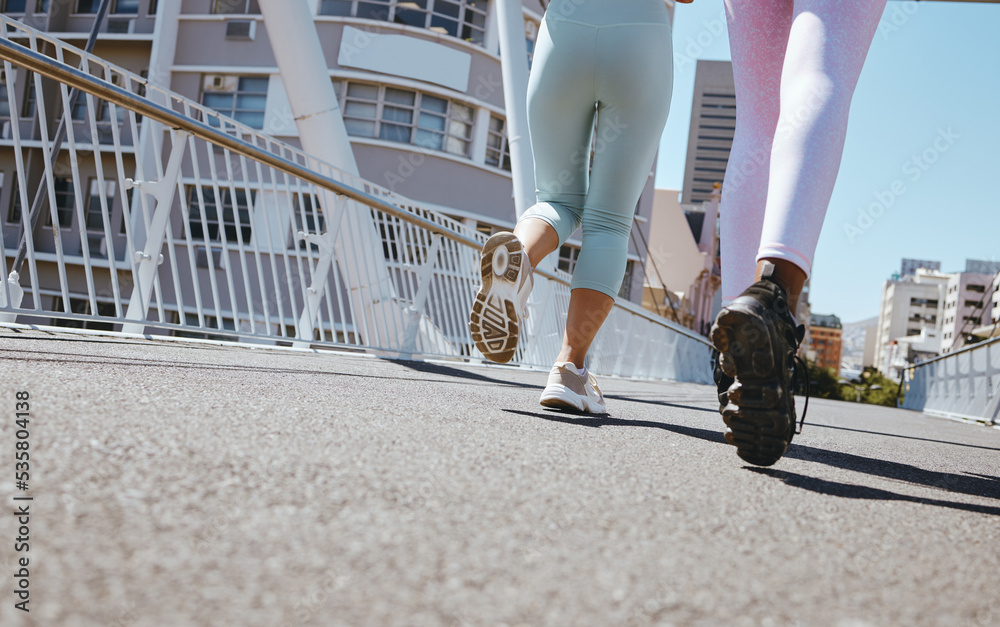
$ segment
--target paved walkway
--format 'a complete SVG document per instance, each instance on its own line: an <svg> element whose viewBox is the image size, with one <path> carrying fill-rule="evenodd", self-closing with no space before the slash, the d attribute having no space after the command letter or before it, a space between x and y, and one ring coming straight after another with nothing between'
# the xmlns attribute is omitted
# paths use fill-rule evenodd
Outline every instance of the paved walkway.
<svg viewBox="0 0 1000 627"><path fill-rule="evenodd" d="M748 468L723 441L711 389L702 386L605 379L610 416L586 419L542 410L536 403L545 374L506 368L395 362L366 357L65 335L0 328L0 377L4 407L0 444L0 496L12 511L14 490L14 391L31 394L30 620L14 608L16 517L0 517L0 625L232 626L748 625L1000 625L1000 431L892 409L814 400L805 431L773 469Z"/></svg>

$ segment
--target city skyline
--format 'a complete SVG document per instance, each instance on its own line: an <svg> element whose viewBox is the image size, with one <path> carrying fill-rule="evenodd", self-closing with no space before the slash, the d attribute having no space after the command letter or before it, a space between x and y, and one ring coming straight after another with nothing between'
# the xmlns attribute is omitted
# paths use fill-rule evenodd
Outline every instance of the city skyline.
<svg viewBox="0 0 1000 627"><path fill-rule="evenodd" d="M940 259L944 273L963 270L966 258L997 260L1000 250L993 225L1000 226L1000 197L983 190L1000 163L994 149L1000 142L1000 126L987 117L1000 106L1000 85L983 79L978 68L1000 66L1000 48L991 37L1000 25L1000 7L995 4L948 2L944 3L888 2L854 97L843 161L815 258L811 295L813 312L837 314L846 324L878 315L882 282L898 271L901 257ZM677 7L674 26L675 84L671 112L661 143L655 183L658 188L681 189L683 177L697 59L730 60L723 4L703 2Z"/></svg>

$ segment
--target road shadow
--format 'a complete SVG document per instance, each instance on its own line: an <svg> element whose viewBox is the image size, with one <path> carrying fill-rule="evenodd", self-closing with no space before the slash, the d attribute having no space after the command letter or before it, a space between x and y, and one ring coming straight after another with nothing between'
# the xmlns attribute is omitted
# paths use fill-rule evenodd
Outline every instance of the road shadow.
<svg viewBox="0 0 1000 627"><path fill-rule="evenodd" d="M555 410L539 412L532 412L509 409L501 409L506 413L542 419L547 421L591 428L598 428L606 426L613 426L655 428L711 442L726 444L722 432L674 424L648 421L619 419L608 416L595 416L588 414L566 412Z"/></svg>
<svg viewBox="0 0 1000 627"><path fill-rule="evenodd" d="M61 351L44 351L28 349L17 350L0 348L0 354L13 353L2 357L13 361L27 361L75 365L112 365L119 367L156 368L267 374L311 375L359 378L376 380L403 381L411 382L416 379L403 376L393 376L325 370L303 367L211 363L206 361L186 361L147 357L140 357L120 355L107 356ZM397 360L385 360L418 372L441 375L450 379L424 379L427 383L488 383L495 386L528 388L541 390L543 386L488 377L445 366ZM202 350L211 350L219 347L209 346ZM185 350L191 346L184 345Z"/></svg>
<svg viewBox="0 0 1000 627"><path fill-rule="evenodd" d="M822 494L845 498L867 500L902 501L986 514L1000 516L1000 507L963 503L905 495L877 488L836 482L771 468L747 467L752 472L776 478L791 486Z"/></svg>
<svg viewBox="0 0 1000 627"><path fill-rule="evenodd" d="M410 360L387 359L386 360L411 370L427 374L446 376L478 382L504 386L540 389L545 386L500 379L474 372L441 364ZM511 370L520 373L526 372L519 369L515 370ZM538 372L539 375L545 374Z"/></svg>
<svg viewBox="0 0 1000 627"><path fill-rule="evenodd" d="M924 486L954 493L1000 500L1000 478L972 473L960 474L929 470L905 463L882 460L872 457L822 449L793 443L785 454L787 458L825 465L920 486ZM554 411L534 412L502 409L507 413L589 428L612 426L654 428L706 441L727 445L721 430L712 430L662 422L617 419L610 416L595 416ZM883 490L829 482L800 475L793 476L802 478L792 485L817 489L828 487L831 494L844 496L843 490L852 489L853 498L884 498L894 500L919 500L918 497L908 497ZM920 502L963 508L963 504L923 498ZM969 506L965 509L996 513L986 506ZM786 472L747 466L752 471ZM794 473L786 473L789 478Z"/></svg>
<svg viewBox="0 0 1000 627"><path fill-rule="evenodd" d="M879 432L864 429L860 429L824 424L812 424L807 422L806 424L811 427L830 429L881 436L936 443L987 450L1000 451L1000 448L940 440L936 439Z"/></svg>
<svg viewBox="0 0 1000 627"><path fill-rule="evenodd" d="M636 403L676 408L685 409L695 411L713 413L718 413L718 409L668 402L649 399L637 398L633 396L609 395L605 395L605 399L619 400L619 401Z"/></svg>
<svg viewBox="0 0 1000 627"><path fill-rule="evenodd" d="M971 474L958 474L929 470L905 463L882 460L876 458L800 445L793 444L786 453L786 457L825 465L870 475L944 490L950 492L1000 500L1000 482L995 478Z"/></svg>

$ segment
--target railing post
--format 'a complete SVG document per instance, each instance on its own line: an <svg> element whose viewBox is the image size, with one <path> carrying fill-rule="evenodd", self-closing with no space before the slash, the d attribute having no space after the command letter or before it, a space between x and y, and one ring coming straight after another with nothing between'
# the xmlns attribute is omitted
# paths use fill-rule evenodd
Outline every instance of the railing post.
<svg viewBox="0 0 1000 627"><path fill-rule="evenodd" d="M304 348L313 340L315 325L320 305L325 294L329 274L335 260L335 242L340 232L348 197L336 194L324 190L321 195L321 206L330 218L326 233L319 235L300 232L297 235L308 243L317 245L321 252L315 268L311 283L306 292L304 307L296 326L296 336L297 342L293 343L293 347Z"/></svg>
<svg viewBox="0 0 1000 627"><path fill-rule="evenodd" d="M442 242L442 236L434 233L431 246L428 250L426 262L419 267L417 274L419 287L412 304L403 311L408 318L403 340L399 353L401 359L411 359L416 350L416 340L420 326L426 301L430 292L430 287L433 281L433 275L437 262Z"/></svg>
<svg viewBox="0 0 1000 627"><path fill-rule="evenodd" d="M288 2L276 0L259 0L262 15L304 151L354 177L360 177L349 138L338 103L312 13L304 2ZM399 348L402 331L402 314L374 222L366 207L354 205L347 208L338 219L344 222L335 249L339 269L344 275L353 277L351 311L356 326L365 343L374 348L393 350ZM313 294L314 309L309 311L311 319L318 310L318 291ZM326 276L331 267L317 268L317 275Z"/></svg>
<svg viewBox="0 0 1000 627"><path fill-rule="evenodd" d="M525 344L522 350L522 361L532 365L543 366L550 360L554 360L556 356L548 346L543 346L540 342L543 337L546 321L551 317L557 330L560 326L558 322L558 312L550 305L555 286L552 281L535 274L533 290L528 302L529 310L529 317L524 321L525 333Z"/></svg>
<svg viewBox="0 0 1000 627"><path fill-rule="evenodd" d="M628 341L631 336L633 325L636 320L635 316L630 316L627 323L624 334L624 340L616 343L619 349L619 353L617 357L615 365L612 371L615 375L619 375L622 370L625 358L632 356L627 355ZM611 326L614 330L614 322ZM614 312L608 316L610 318Z"/></svg>
<svg viewBox="0 0 1000 627"><path fill-rule="evenodd" d="M156 182L125 180L126 188L137 187L142 194L148 194L154 197L155 204L143 251L134 250L133 267L133 288L125 318L137 322L123 325L122 332L141 334L145 325L140 322L146 319L151 299L154 280L159 265L163 258L161 252L169 223L170 213L175 196L183 158L190 134L182 130L173 130L172 136L171 154L163 177Z"/></svg>
<svg viewBox="0 0 1000 627"><path fill-rule="evenodd" d="M19 309L23 298L23 290L19 284L19 276L18 272L12 270L7 278L3 280L3 284L0 288L0 307L6 308L8 306L7 295L10 294L10 308L15 309ZM17 313L0 313L0 322L11 323L16 321Z"/></svg>
<svg viewBox="0 0 1000 627"><path fill-rule="evenodd" d="M151 321L148 307L170 296L159 291L160 274L156 267L164 242L173 242L170 209L184 189L179 187L182 165L199 152L196 148L212 146L212 155L251 160L257 177L247 175L241 185L251 197L257 182L262 190L269 184L277 199L281 192L280 173L321 190L318 195L328 219L328 233L306 238L326 246L328 253L318 266L306 269L298 251L289 256L284 237L267 232L270 274L263 258L257 261L257 275L262 297L266 297L268 277L277 299L286 297L280 281L301 287L309 280L313 288L311 298L297 291L295 303L310 303L305 309L295 307L294 319L305 313L302 329L311 328L317 311L331 299L330 290L335 281L325 279L319 272L340 271L345 281L337 283L336 308L322 324L353 321L372 349L393 355L406 354L401 349L465 356L472 347L465 343L458 351L450 343L454 338L432 325L423 310L441 313L441 322L449 333L469 339L462 331L464 313L441 302L442 309L430 306L440 289L465 308L477 283L479 271L476 257L482 242L430 208L412 204L383 188L352 175L341 176L324 157L324 144L319 133L301 132L301 140L317 147L318 160L312 161L310 154L239 125L228 128L231 123L186 98L150 84L148 98L136 94L133 90L70 67L58 59L0 36L0 56L11 63L36 73L36 83L48 78L128 110L133 137L139 137L135 178L145 182L136 183L128 178L119 152L117 167L121 190L141 188L140 203L131 202L122 194L126 206L143 205L142 213L135 213L126 234L129 252L139 257L132 265L132 297L124 316L113 320L127 331L140 331L153 327L168 330L175 326L161 316ZM616 305L628 319L612 321L611 326L641 328L646 320L655 324L656 346L645 346L640 358L652 355L655 363L666 362L666 371L694 372L690 380L707 383L711 380L707 340L625 301ZM551 358L558 348L566 299L571 298L567 278L542 265L536 268L535 278L545 279L531 300L546 315L531 315L526 331L532 350ZM394 281L399 275L400 254L418 267L418 287L412 306L404 306L395 295ZM442 253L451 243L431 242L431 258L409 256L405 247L423 245L426 232L468 248L459 251L456 259ZM217 318L229 313L223 307L231 304L235 322L244 317L233 287L233 276L226 274L230 284L230 303L222 303L215 293ZM280 223L281 233L288 234L287 217L280 205L275 211L263 202L265 225L270 229ZM387 216L421 230L417 236L397 240ZM618 363L611 366L619 374L642 374L646 371L622 367L630 362L629 354L609 347ZM174 292L179 298L182 292L175 255L168 249ZM183 221L189 266L197 264L189 243L193 238L187 219ZM59 53L78 54L93 62L97 60L58 41L50 41ZM19 295L6 280L0 288L4 302L14 302ZM32 31L0 14L0 23L7 29ZM314 128L308 125L323 115L296 115L306 132ZM111 69L125 77L127 85L143 84L140 78L123 70ZM28 205L22 165L19 161L22 206ZM65 265L60 259L64 304L68 299ZM266 0L277 11L300 4ZM941 373L946 380L934 388L951 396L947 373ZM173 145L167 146L162 128L173 129ZM600 345L607 343L599 339L594 360L604 364ZM287 341L285 328L267 338ZM106 322L108 318L92 311L89 319ZM284 52L301 52L298 46L288 45ZM312 37L316 39L315 28L301 28ZM192 274L196 298L199 293L196 274ZM144 118L141 134L138 130L138 114ZM253 304L246 300L249 316L253 316ZM314 85L324 84L327 78L312 80ZM51 169L44 172L51 188ZM560 302L560 307L545 306L546 302ZM32 311L46 311L37 302ZM245 276L243 288L252 296ZM31 263L33 286L38 283ZM211 159L211 175L218 179ZM996 404L987 409L995 416ZM285 37L285 41L296 42L296 37ZM236 181L230 181L229 188L235 189ZM163 167L163 152L169 162ZM293 71L296 54L291 54ZM338 204L339 195L348 199ZM284 312L278 318L285 324ZM246 263L242 272L250 272ZM241 228L238 216L235 227Z"/></svg>

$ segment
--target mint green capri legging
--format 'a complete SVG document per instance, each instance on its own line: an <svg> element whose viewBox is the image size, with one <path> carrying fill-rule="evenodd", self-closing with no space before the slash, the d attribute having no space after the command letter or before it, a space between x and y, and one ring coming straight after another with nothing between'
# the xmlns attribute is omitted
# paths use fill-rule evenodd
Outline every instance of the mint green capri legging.
<svg viewBox="0 0 1000 627"><path fill-rule="evenodd" d="M672 47L669 17L663 0L553 0L546 12L538 37L528 87L528 123L535 168L537 202L521 218L540 218L557 230L560 246L583 224L582 248L575 265L572 287L597 290L615 299L620 289L626 267L628 242L636 206L650 173L668 111L672 88ZM594 162L588 175L592 145Z"/></svg>

